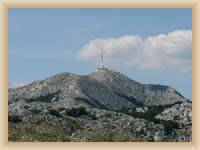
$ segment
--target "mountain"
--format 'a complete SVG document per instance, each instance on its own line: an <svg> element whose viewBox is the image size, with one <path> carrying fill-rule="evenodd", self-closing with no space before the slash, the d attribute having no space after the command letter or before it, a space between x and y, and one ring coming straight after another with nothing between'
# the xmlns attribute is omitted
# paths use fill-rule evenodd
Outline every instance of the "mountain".
<svg viewBox="0 0 200 150"><path fill-rule="evenodd" d="M106 141L110 140L119 141L123 140L128 141L185 141L190 141L191 137L190 132L191 128L191 102L186 99L172 87L157 85L142 84L129 78L117 71L105 69L101 69L88 75L77 75L70 73L61 73L39 81L34 82L25 86L13 89L9 89L9 95L8 99L9 109L9 139L12 141L16 141L16 137L23 141L24 135L19 130L26 129L27 135L24 139L29 141L36 140L43 141L44 136L37 139L39 133L34 133L37 135L29 135L30 133L41 130L37 128L50 128L53 130L44 134L58 134L53 132L54 126L59 127L60 129L61 140L68 141ZM178 130L186 130L188 135L175 136L176 135L168 135L168 132L175 134L175 130L167 130L170 125ZM113 138L107 139L103 137L100 140L101 134L112 128L114 128L112 133L109 135L105 134L105 136L114 136ZM134 135L137 133L134 128L136 122L142 126L137 125L139 131L145 135L149 132L148 136ZM183 108L178 114L181 118L174 121L178 107ZM167 118L168 112L167 110L173 108L170 112L175 115L171 118ZM156 132L151 134L157 134L159 128L159 134L154 137L149 136L151 132ZM124 126L127 126L127 129L123 129L123 124L119 125L121 121L124 122ZM117 131L121 131L121 135L114 133ZM185 117L189 117L190 119L185 121ZM184 139L180 140L180 136L184 136ZM59 141L59 139L49 139L55 141ZM66 131L66 136L62 133ZM184 113L185 109L189 112ZM115 136L120 136L120 138L116 138ZM113 125L116 127L109 127ZM107 123L105 125L105 119Z"/></svg>
<svg viewBox="0 0 200 150"><path fill-rule="evenodd" d="M43 80L34 82L26 86L14 89L9 89L9 103L16 102L20 100L24 100L27 102L36 102L55 103L55 107L60 107L62 106L66 108L83 106L88 107L104 108L111 110L118 110L118 109L136 106L143 107L141 106L157 105L161 105L172 104L178 102L187 101L184 97L173 88L167 86L157 85L145 85L135 81L127 77L120 73L113 70L100 70L87 75L81 75L81 76L69 73L61 73Z"/></svg>

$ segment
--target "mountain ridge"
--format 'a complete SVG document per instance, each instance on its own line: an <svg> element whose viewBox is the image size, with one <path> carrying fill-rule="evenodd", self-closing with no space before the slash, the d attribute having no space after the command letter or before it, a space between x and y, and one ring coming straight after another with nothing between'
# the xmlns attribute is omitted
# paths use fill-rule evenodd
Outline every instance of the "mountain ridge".
<svg viewBox="0 0 200 150"><path fill-rule="evenodd" d="M142 84L132 79L127 77L120 73L113 70L101 70L94 72L87 75L78 75L67 72L57 74L53 76L48 77L43 80L36 81L25 86L10 90L9 97L9 102L12 100L16 101L19 99L31 99L36 98L43 95L53 94L57 93L57 99L66 101L66 105L73 108L73 99L77 105L76 100L83 101L88 105L97 106L98 104L108 109L120 109L123 107L128 107L128 105L132 107L135 103L143 106L146 105L162 105L171 104L180 101L186 101L186 99L179 93L174 89L168 86L148 84ZM55 101L56 98L52 97ZM67 100L70 102L67 104Z"/></svg>
<svg viewBox="0 0 200 150"><path fill-rule="evenodd" d="M8 102L8 133L9 141L78 141L145 141L191 141L191 134L192 116L191 109L192 104L173 88L161 85L156 85L142 84L116 71L107 69L98 71L85 75L78 75L66 72L57 74L41 80L33 82L25 86L13 89L9 89Z"/></svg>

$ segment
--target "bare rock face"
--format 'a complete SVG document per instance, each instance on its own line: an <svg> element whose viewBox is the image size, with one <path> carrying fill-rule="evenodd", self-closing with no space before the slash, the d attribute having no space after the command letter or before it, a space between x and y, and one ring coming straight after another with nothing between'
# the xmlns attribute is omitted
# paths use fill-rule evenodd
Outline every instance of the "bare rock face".
<svg viewBox="0 0 200 150"><path fill-rule="evenodd" d="M9 95L8 102L9 110L8 114L9 120L9 141L191 141L191 123L192 117L191 110L191 103L173 88L161 85L148 85L142 84L127 77L120 73L113 70L103 69L87 75L77 75L70 73L61 73L43 80L37 81L22 87L9 89Z"/></svg>

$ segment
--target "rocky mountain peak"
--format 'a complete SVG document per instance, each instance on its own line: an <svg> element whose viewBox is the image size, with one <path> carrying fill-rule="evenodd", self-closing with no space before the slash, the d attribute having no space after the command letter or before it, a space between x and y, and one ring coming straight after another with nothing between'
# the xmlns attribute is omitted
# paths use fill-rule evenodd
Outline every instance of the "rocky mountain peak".
<svg viewBox="0 0 200 150"><path fill-rule="evenodd" d="M89 107L99 107L113 110L114 109L119 109L123 107L141 106L156 105L160 105L171 104L180 101L185 101L185 98L174 89L170 87L161 85L147 85L139 83L124 75L114 70L103 69L92 73L88 75L78 75L66 72L55 75L47 78L43 80L36 81L32 83L22 87L10 90L9 91L9 103L13 101L16 102L21 99L27 101L40 101L48 103L53 102L55 103L55 107L60 107L62 104L66 107L75 107L81 105Z"/></svg>
<svg viewBox="0 0 200 150"><path fill-rule="evenodd" d="M116 80L120 78L126 78L126 76L125 76L119 72L118 72L114 70L105 69L103 70L98 70L88 75L91 77L99 81L109 81L111 82Z"/></svg>

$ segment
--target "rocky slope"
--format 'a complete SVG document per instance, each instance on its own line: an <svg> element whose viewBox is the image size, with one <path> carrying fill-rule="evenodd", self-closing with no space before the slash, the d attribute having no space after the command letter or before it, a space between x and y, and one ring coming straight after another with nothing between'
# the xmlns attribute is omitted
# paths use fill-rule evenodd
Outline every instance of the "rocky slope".
<svg viewBox="0 0 200 150"><path fill-rule="evenodd" d="M43 80L37 81L22 87L14 89L9 89L9 96L8 100L9 108L9 140L12 141L191 141L191 102L187 100L173 88L167 86L157 85L148 85L142 84L131 79L116 71L104 69L92 73L87 75L77 75L69 73L61 73Z"/></svg>
<svg viewBox="0 0 200 150"><path fill-rule="evenodd" d="M91 107L104 108L111 110L115 110L120 109L125 107L153 105L161 105L172 104L176 102L182 101L186 101L186 99L174 89L170 87L166 86L158 85L147 85L141 84L125 76L118 72L111 70L99 70L99 71L92 73L88 75L79 76L74 74L68 73L62 73L51 77L44 80L34 82L26 86L15 89L9 89L9 103L17 102L23 100L28 103L37 102L41 102L46 103L46 105L54 103L56 108L61 106L66 108L83 106L87 107Z"/></svg>

